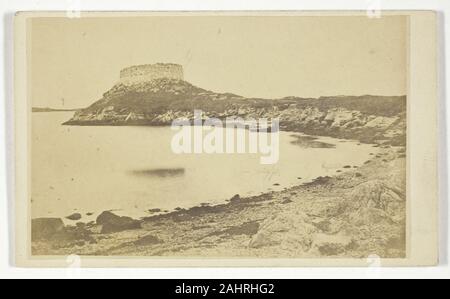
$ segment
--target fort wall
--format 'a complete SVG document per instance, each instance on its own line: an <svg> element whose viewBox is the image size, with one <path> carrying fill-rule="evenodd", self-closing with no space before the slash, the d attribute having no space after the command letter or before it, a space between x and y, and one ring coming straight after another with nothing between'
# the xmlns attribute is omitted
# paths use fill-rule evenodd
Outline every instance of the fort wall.
<svg viewBox="0 0 450 299"><path fill-rule="evenodd" d="M155 63L157 64L138 65L125 68L120 71L120 83L127 85L131 85L142 82L151 81L156 79L165 78L183 80L183 69L181 65L169 63Z"/></svg>

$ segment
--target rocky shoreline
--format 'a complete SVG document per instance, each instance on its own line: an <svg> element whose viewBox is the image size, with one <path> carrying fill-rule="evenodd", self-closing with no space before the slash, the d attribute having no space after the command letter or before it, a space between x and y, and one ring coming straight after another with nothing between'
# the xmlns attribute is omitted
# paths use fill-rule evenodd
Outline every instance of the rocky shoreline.
<svg viewBox="0 0 450 299"><path fill-rule="evenodd" d="M228 203L212 206L204 205L148 217L139 220L116 215L112 212L106 211L96 218L96 222L86 223L79 222L76 226L65 226L60 218L32 219L32 255L63 255L76 254L80 255L169 256L230 257L349 257L364 258L372 253L384 258L405 257L405 249L405 148L385 146L378 149L379 153L375 155L362 166L330 177L319 177L314 181L280 191L274 191L251 197L234 196Z"/></svg>

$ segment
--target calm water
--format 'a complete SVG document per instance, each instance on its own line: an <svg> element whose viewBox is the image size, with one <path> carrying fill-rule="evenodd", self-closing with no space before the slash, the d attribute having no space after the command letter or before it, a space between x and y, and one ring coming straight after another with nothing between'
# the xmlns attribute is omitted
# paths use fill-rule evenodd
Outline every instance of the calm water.
<svg viewBox="0 0 450 299"><path fill-rule="evenodd" d="M280 132L280 154L279 163L272 165L261 165L259 154L183 154L179 155L172 153L170 143L174 132L168 127L63 126L59 124L73 116L71 112L52 112L48 113L32 113L32 217L65 217L77 211L83 215L82 221L91 221L104 210L115 210L117 214L135 217L149 216L149 209L172 210L177 207L187 208L204 203L221 203L238 193L242 196L259 194L271 190L278 190L309 181L319 176L333 175L345 165L360 166L370 157L368 153L376 153L376 148L355 142L329 138L319 138L318 141L334 144L336 148L307 148L291 143L297 139L288 132ZM92 216L85 215L93 212Z"/></svg>

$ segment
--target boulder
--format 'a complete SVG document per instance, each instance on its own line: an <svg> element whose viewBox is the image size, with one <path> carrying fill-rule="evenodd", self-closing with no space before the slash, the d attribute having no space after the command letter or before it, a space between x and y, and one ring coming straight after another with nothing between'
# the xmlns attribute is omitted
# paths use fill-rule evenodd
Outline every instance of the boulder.
<svg viewBox="0 0 450 299"><path fill-rule="evenodd" d="M79 213L74 213L74 214L67 216L66 219L73 220L73 221L77 221L81 219L82 217L83 216Z"/></svg>
<svg viewBox="0 0 450 299"><path fill-rule="evenodd" d="M64 230L64 224L61 218L38 218L36 219L32 219L32 241L36 241L44 239L49 239L56 234Z"/></svg>
<svg viewBox="0 0 450 299"><path fill-rule="evenodd" d="M96 220L97 224L102 226L101 233L110 233L133 229L137 229L141 228L141 221L133 219L129 217L123 216L118 216L109 211L105 211L98 216Z"/></svg>

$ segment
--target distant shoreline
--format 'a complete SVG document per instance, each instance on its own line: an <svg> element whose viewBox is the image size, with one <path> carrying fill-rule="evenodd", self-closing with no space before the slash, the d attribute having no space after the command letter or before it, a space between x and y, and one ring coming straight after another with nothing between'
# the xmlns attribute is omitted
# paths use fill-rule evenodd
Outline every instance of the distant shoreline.
<svg viewBox="0 0 450 299"><path fill-rule="evenodd" d="M32 107L32 112L73 112L77 111L82 110L82 108L64 109L53 108L45 107Z"/></svg>

